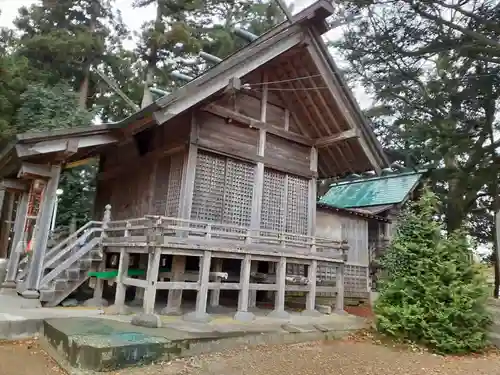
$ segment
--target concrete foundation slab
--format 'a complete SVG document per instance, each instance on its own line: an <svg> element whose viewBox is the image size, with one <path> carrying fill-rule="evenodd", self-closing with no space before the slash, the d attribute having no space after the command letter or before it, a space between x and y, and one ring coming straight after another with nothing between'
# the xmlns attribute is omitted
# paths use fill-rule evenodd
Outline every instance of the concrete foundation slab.
<svg viewBox="0 0 500 375"><path fill-rule="evenodd" d="M209 323L187 322L181 317L171 317L161 316L161 328L148 328L131 325L132 316L104 316L96 318L50 319L43 323L43 334L41 340L46 349L70 374L76 371L106 371L159 361L167 361L177 358L233 348L240 345L283 344L307 341L331 339L343 336L347 333L367 326L365 320L350 316L338 316L334 314L320 317L309 317L291 314L290 322L286 323L279 319L274 319L267 316L257 316L253 322L239 322L228 316L215 316Z"/></svg>

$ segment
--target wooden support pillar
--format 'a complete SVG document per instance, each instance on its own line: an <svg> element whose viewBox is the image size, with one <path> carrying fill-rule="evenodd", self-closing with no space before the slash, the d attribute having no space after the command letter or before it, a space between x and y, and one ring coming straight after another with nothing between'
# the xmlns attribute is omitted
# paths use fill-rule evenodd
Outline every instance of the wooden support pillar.
<svg viewBox="0 0 500 375"><path fill-rule="evenodd" d="M4 254L7 253L8 243L8 231L11 228L7 228L8 222L6 221L10 220L8 212L10 204L10 198L13 194L8 192L3 186L0 186L0 258L5 258Z"/></svg>
<svg viewBox="0 0 500 375"><path fill-rule="evenodd" d="M145 290L144 288L136 287L135 288L135 292L133 301L131 301L130 305L133 306L143 306L144 302L144 298ZM139 254L138 264L138 268L141 269L147 269L148 260L148 256L143 254Z"/></svg>
<svg viewBox="0 0 500 375"><path fill-rule="evenodd" d="M244 321L251 321L255 318L254 314L248 311L249 303L249 290L251 267L252 262L250 254L246 254L244 258L241 263L240 280L240 288L238 302L238 308L237 312L234 317L235 320Z"/></svg>
<svg viewBox="0 0 500 375"><path fill-rule="evenodd" d="M147 277L147 286L145 291L144 300L144 306L143 304L145 314L154 314L154 310L156 299L156 294L160 263L161 253L161 248L157 247L153 251L149 253L148 260Z"/></svg>
<svg viewBox="0 0 500 375"><path fill-rule="evenodd" d="M16 288L16 280L18 272L19 263L22 251L24 250L26 217L29 203L29 192L23 191L19 200L16 211L16 216L14 226L14 233L10 248L10 252L5 281L2 285L2 287Z"/></svg>
<svg viewBox="0 0 500 375"><path fill-rule="evenodd" d="M202 322L206 322L210 320L210 317L207 313L208 288L211 260L211 251L204 251L204 252L200 260L199 273L199 288L197 294L195 311L184 315L184 319L189 321Z"/></svg>
<svg viewBox="0 0 500 375"><path fill-rule="evenodd" d="M6 189L4 187L0 186L0 212L2 212L4 202L7 194L6 193Z"/></svg>
<svg viewBox="0 0 500 375"><path fill-rule="evenodd" d="M161 313L167 315L182 315L182 300L183 290L169 290L168 292L167 305L162 311ZM186 256L174 255L172 262L172 270L171 268L172 276L171 281L184 281L184 277L186 262Z"/></svg>
<svg viewBox="0 0 500 375"><path fill-rule="evenodd" d="M285 257L281 257L276 267L276 282L278 290L276 291L275 298L275 306L273 311L268 316L281 319L289 319L290 314L284 310L285 304L285 299L286 277L286 266L287 262Z"/></svg>
<svg viewBox="0 0 500 375"><path fill-rule="evenodd" d="M220 289L212 289L210 292L210 305L211 307L215 307L219 306L220 298ZM223 259L219 258L213 260L213 271L216 272L222 272L223 267ZM218 277L217 276L216 281L216 282L220 283L222 278Z"/></svg>
<svg viewBox="0 0 500 375"><path fill-rule="evenodd" d="M123 247L120 251L120 257L118 269L118 274L116 280L116 289L114 307L115 313L120 314L125 314L125 299L127 287L123 282L124 278L127 277L129 268L130 256Z"/></svg>
<svg viewBox="0 0 500 375"><path fill-rule="evenodd" d="M9 240L12 224L11 220L12 220L16 195L14 191L4 191L4 198L5 202L0 209L1 222L0 231L0 258L7 258L7 256L9 245Z"/></svg>
<svg viewBox="0 0 500 375"><path fill-rule="evenodd" d="M316 260L313 260L308 267L308 271L307 276L309 280L309 290L307 294L306 301L306 313L316 312L315 308L316 304L316 289L317 273L317 269L318 265Z"/></svg>
<svg viewBox="0 0 500 375"><path fill-rule="evenodd" d="M192 201L193 196L198 152L197 140L198 136L198 126L195 115L193 113L191 120L191 127L189 148L185 156L181 184L181 195L179 211L179 216L184 219L190 219L191 215Z"/></svg>
<svg viewBox="0 0 500 375"><path fill-rule="evenodd" d="M337 265L336 274L336 287L337 291L335 311L337 313L344 313L344 275L345 265L346 264L342 263Z"/></svg>
<svg viewBox="0 0 500 375"><path fill-rule="evenodd" d="M255 308L256 306L257 292L256 290L252 290L250 291L249 292L249 300L248 304L250 308ZM257 272L258 270L258 261L252 261L250 267L250 272Z"/></svg>
<svg viewBox="0 0 500 375"><path fill-rule="evenodd" d="M95 283L93 297L85 302L85 306L102 307L108 306L107 300L103 299L104 283L104 279L96 278ZM111 219L111 205L105 205L105 211L103 215L102 224L102 228L101 237L106 237L107 235L105 231L108 227L108 224ZM108 254L102 248L102 258L97 267L97 271L101 272L105 271L108 258Z"/></svg>
<svg viewBox="0 0 500 375"><path fill-rule="evenodd" d="M45 187L35 229L33 240L34 246L30 266L25 283L26 290L21 294L26 298L38 298L39 294L38 290L40 281L43 274L44 260L54 207L57 197L56 192L58 187L61 170L61 165L53 165L50 169L50 177Z"/></svg>

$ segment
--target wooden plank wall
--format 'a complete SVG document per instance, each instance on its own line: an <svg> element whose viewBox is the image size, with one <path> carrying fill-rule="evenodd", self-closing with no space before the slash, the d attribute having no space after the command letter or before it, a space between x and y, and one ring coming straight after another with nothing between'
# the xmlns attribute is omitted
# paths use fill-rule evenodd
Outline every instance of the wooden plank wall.
<svg viewBox="0 0 500 375"><path fill-rule="evenodd" d="M98 177L95 215L97 219L101 219L105 204L112 204L112 220L118 220L141 217L147 214L154 214L170 216L178 216L183 166L190 132L191 120L191 114L185 114L162 126L153 128L144 131L150 133L142 147L142 155L135 140L131 139L124 143L116 146L101 156L100 171Z"/></svg>

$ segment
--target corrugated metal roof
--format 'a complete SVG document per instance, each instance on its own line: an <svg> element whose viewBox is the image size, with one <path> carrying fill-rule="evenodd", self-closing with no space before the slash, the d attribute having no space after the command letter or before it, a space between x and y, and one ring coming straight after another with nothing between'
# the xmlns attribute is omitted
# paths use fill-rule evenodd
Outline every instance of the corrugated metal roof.
<svg viewBox="0 0 500 375"><path fill-rule="evenodd" d="M414 188L417 184L425 171L420 171L416 172L394 173L389 175L356 179L357 180L345 180L332 184L329 190L318 202L324 204L334 207L347 208L387 205L395 204L403 202L407 196Z"/></svg>

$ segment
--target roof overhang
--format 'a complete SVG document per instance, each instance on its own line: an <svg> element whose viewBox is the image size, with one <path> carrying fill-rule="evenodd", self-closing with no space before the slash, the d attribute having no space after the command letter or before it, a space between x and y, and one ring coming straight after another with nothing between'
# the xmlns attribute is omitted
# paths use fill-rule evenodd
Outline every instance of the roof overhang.
<svg viewBox="0 0 500 375"><path fill-rule="evenodd" d="M386 223L391 223L391 220L385 217L379 216L370 212L359 209L351 209L334 207L321 203L317 203L317 210L325 211L351 216L355 216L370 220L373 220Z"/></svg>
<svg viewBox="0 0 500 375"><path fill-rule="evenodd" d="M113 126L107 125L98 125L94 126L54 130L50 131L30 132L18 134L8 143L0 154L0 177L16 177L22 166L27 162L38 165L64 164L73 160L79 160L96 155L103 147L117 143L121 138L120 131Z"/></svg>

